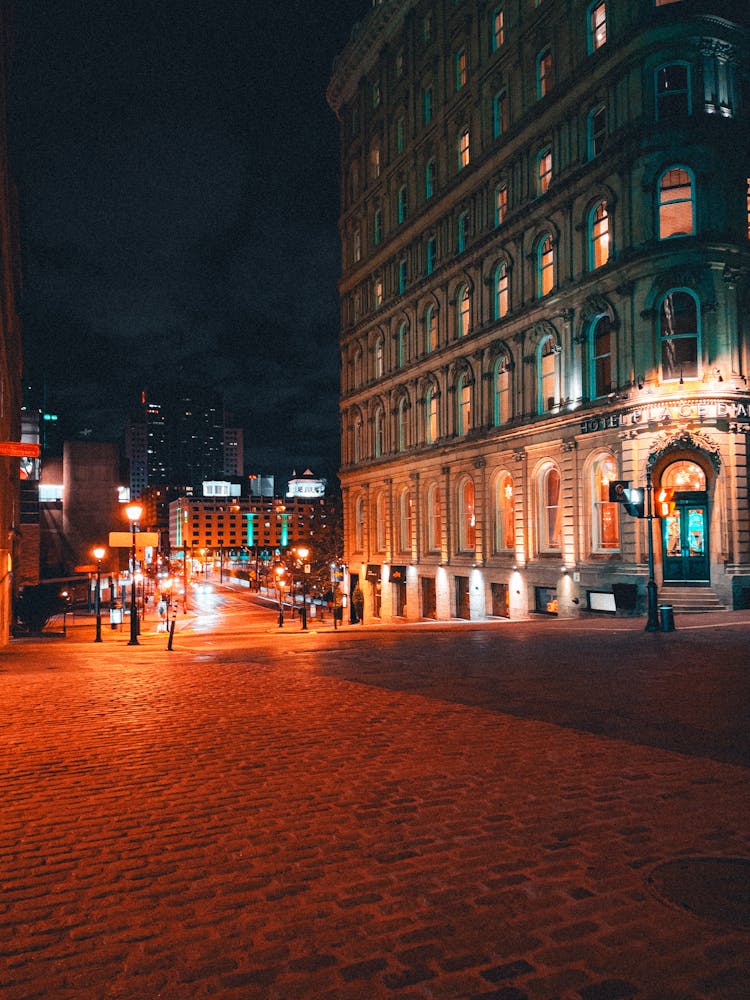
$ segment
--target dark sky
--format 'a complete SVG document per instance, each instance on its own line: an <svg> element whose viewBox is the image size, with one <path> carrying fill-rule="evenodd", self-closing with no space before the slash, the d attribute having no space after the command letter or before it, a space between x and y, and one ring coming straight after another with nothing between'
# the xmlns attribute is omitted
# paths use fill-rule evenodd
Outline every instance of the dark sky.
<svg viewBox="0 0 750 1000"><path fill-rule="evenodd" d="M11 161L19 190L24 289L21 305L27 383L46 387L47 409L58 414L68 437L90 428L93 437L116 439L141 386L177 375L187 382L224 387L226 404L245 428L246 467L281 474L308 466L323 475L338 463L338 312L336 286L338 275L338 125L324 98L334 56L344 47L354 23L369 9L369 0L317 0L263 4L242 0L16 0L10 119Z"/></svg>

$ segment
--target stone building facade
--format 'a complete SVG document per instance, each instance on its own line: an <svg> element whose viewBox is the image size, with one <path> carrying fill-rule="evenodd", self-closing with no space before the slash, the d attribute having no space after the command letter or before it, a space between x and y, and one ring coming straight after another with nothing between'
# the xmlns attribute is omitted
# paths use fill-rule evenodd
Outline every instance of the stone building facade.
<svg viewBox="0 0 750 1000"><path fill-rule="evenodd" d="M367 616L446 619L614 611L619 593L642 611L648 578L675 594L699 591L728 608L750 600L750 528L748 516L750 179L748 11L743 5L695 0L613 2L566 0L388 0L373 5L335 65L327 97L341 124L341 403L345 554L351 587L363 586ZM630 516L616 486L640 490L658 519Z"/></svg>

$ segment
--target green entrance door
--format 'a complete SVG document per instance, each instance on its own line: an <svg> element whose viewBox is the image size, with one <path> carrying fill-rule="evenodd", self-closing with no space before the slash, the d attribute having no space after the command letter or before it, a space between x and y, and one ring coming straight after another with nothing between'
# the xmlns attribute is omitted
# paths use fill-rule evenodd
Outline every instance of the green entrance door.
<svg viewBox="0 0 750 1000"><path fill-rule="evenodd" d="M708 516L707 498L704 492L684 492L675 494L675 512L662 520L664 583L705 584L710 583Z"/></svg>

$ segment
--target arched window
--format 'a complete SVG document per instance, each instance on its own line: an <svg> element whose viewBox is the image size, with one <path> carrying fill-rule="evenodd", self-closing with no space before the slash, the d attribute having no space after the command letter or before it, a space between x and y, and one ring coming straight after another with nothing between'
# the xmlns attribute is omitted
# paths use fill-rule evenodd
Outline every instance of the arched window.
<svg viewBox="0 0 750 1000"><path fill-rule="evenodd" d="M595 0L589 5L587 13L587 30L588 52L591 54L603 46L607 40L607 22L606 5L605 0Z"/></svg>
<svg viewBox="0 0 750 1000"><path fill-rule="evenodd" d="M402 185L398 190L397 197L397 220L400 225L405 222L407 214L407 190L406 185Z"/></svg>
<svg viewBox="0 0 750 1000"><path fill-rule="evenodd" d="M375 246L379 245L382 240L382 212L380 209L376 209L373 216L373 242Z"/></svg>
<svg viewBox="0 0 750 1000"><path fill-rule="evenodd" d="M425 199L431 199L435 193L437 184L437 166L435 158L433 157L427 161L425 168Z"/></svg>
<svg viewBox="0 0 750 1000"><path fill-rule="evenodd" d="M660 332L662 380L668 380L700 377L701 341L699 303L693 293L686 290L672 290L665 295L660 304Z"/></svg>
<svg viewBox="0 0 750 1000"><path fill-rule="evenodd" d="M382 378L384 374L384 339L382 335L378 335L375 342L374 351L374 378Z"/></svg>
<svg viewBox="0 0 750 1000"><path fill-rule="evenodd" d="M504 43L504 12L502 7L495 7L490 15L490 52L494 54Z"/></svg>
<svg viewBox="0 0 750 1000"><path fill-rule="evenodd" d="M364 551L365 504L364 498L361 496L357 498L355 506L355 550L359 552Z"/></svg>
<svg viewBox="0 0 750 1000"><path fill-rule="evenodd" d="M503 261L495 269L493 277L493 314L495 319L498 320L506 316L509 311L510 305L510 289L509 270L507 262Z"/></svg>
<svg viewBox="0 0 750 1000"><path fill-rule="evenodd" d="M617 466L614 458L611 454L605 453L596 458L591 468L592 518L592 547L594 551L611 551L619 549L619 526L618 503L609 501L609 484L617 479Z"/></svg>
<svg viewBox="0 0 750 1000"><path fill-rule="evenodd" d="M674 166L669 168L660 176L658 186L659 201L658 210L658 234L660 239L689 235L693 235L695 231L694 192L693 173L686 168Z"/></svg>
<svg viewBox="0 0 750 1000"><path fill-rule="evenodd" d="M501 472L495 481L494 500L494 553L500 553L515 550L515 517L513 481L509 472Z"/></svg>
<svg viewBox="0 0 750 1000"><path fill-rule="evenodd" d="M359 387L362 385L363 373L363 353L361 347L358 346L355 351L354 358L354 383L355 387Z"/></svg>
<svg viewBox="0 0 750 1000"><path fill-rule="evenodd" d="M506 132L508 128L508 99L506 90L502 89L493 96L493 138L498 138Z"/></svg>
<svg viewBox="0 0 750 1000"><path fill-rule="evenodd" d="M547 47L538 54L536 62L537 78L537 98L540 100L549 94L553 85L553 65L551 48Z"/></svg>
<svg viewBox="0 0 750 1000"><path fill-rule="evenodd" d="M471 478L467 477L459 485L458 497L459 501L459 552L475 552L476 543L475 487Z"/></svg>
<svg viewBox="0 0 750 1000"><path fill-rule="evenodd" d="M438 329L437 324L437 315L434 305L429 305L425 311L423 320L424 326L424 338L425 352L430 353L437 348Z"/></svg>
<svg viewBox="0 0 750 1000"><path fill-rule="evenodd" d="M497 427L508 422L512 415L511 375L510 362L507 355L502 354L495 363L493 371L494 397L494 403L493 422Z"/></svg>
<svg viewBox="0 0 750 1000"><path fill-rule="evenodd" d="M472 385L469 374L465 372L460 375L456 385L457 413L457 423L456 428L458 436L465 436L471 430L472 422Z"/></svg>
<svg viewBox="0 0 750 1000"><path fill-rule="evenodd" d="M399 452L404 452L408 445L408 426L407 422L408 412L408 401L405 397L401 397L398 404L397 411L397 444Z"/></svg>
<svg viewBox="0 0 750 1000"><path fill-rule="evenodd" d="M431 386L427 391L425 398L425 444L433 444L438 440L439 434L438 397L436 390Z"/></svg>
<svg viewBox="0 0 750 1000"><path fill-rule="evenodd" d="M590 393L592 398L608 395L612 390L612 325L609 316L605 314L596 318L591 326L590 345L590 359L589 370L591 374L591 380Z"/></svg>
<svg viewBox="0 0 750 1000"><path fill-rule="evenodd" d="M440 551L442 542L441 503L441 499L440 488L438 484L434 483L429 486L427 497L427 549L432 552Z"/></svg>
<svg viewBox="0 0 750 1000"><path fill-rule="evenodd" d="M361 414L357 413L354 420L353 431L353 459L354 463L359 463L362 458L362 419Z"/></svg>
<svg viewBox="0 0 750 1000"><path fill-rule="evenodd" d="M545 234L539 241L537 245L536 261L537 267L537 296L541 298L549 294L554 289L554 246L551 234Z"/></svg>
<svg viewBox="0 0 750 1000"><path fill-rule="evenodd" d="M428 275L432 274L435 266L437 247L436 237L432 236L427 239L426 246L426 274Z"/></svg>
<svg viewBox="0 0 750 1000"><path fill-rule="evenodd" d="M373 429L373 455L377 458L382 457L384 450L384 416L382 408L379 406L375 411L373 420L374 424Z"/></svg>
<svg viewBox="0 0 750 1000"><path fill-rule="evenodd" d="M384 492L377 495L375 503L375 544L377 552L384 552L386 548L386 502Z"/></svg>
<svg viewBox="0 0 750 1000"><path fill-rule="evenodd" d="M703 469L695 463L687 460L679 460L670 464L661 475L661 487L678 491L705 491L707 487L706 475Z"/></svg>
<svg viewBox="0 0 750 1000"><path fill-rule="evenodd" d="M538 346L537 357L538 389L538 412L541 414L549 411L559 404L560 396L560 350L552 335L547 335Z"/></svg>
<svg viewBox="0 0 750 1000"><path fill-rule="evenodd" d="M470 331L471 327L471 297L469 289L467 285L462 285L457 289L456 298L456 337L459 338L466 336Z"/></svg>
<svg viewBox="0 0 750 1000"><path fill-rule="evenodd" d="M401 552L411 552L412 544L412 498L409 489L405 488L401 492L399 499L399 548Z"/></svg>
<svg viewBox="0 0 750 1000"><path fill-rule="evenodd" d="M562 544L562 526L561 483L559 469L552 463L548 463L542 467L537 478L537 512L539 547L539 551L560 551Z"/></svg>
<svg viewBox="0 0 750 1000"><path fill-rule="evenodd" d="M502 183L495 188L494 207L494 223L496 227L500 226L504 221L507 213L508 197L508 191L506 183Z"/></svg>
<svg viewBox="0 0 750 1000"><path fill-rule="evenodd" d="M460 171L470 164L470 134L467 126L460 133L458 139L458 170Z"/></svg>
<svg viewBox="0 0 750 1000"><path fill-rule="evenodd" d="M690 68L688 63L682 62L676 62L659 67L656 72L655 84L656 88L656 114L657 120L661 120L690 115L691 109Z"/></svg>
<svg viewBox="0 0 750 1000"><path fill-rule="evenodd" d="M406 352L407 324L403 320L398 327L396 337L396 351L397 365L400 369L406 364Z"/></svg>
<svg viewBox="0 0 750 1000"><path fill-rule="evenodd" d="M607 131L606 108L603 104L596 107L590 111L587 120L587 136L588 158L592 159L603 151Z"/></svg>
<svg viewBox="0 0 750 1000"><path fill-rule="evenodd" d="M610 243L609 217L606 202L602 201L592 209L589 215L589 268L595 269L604 265L609 261Z"/></svg>

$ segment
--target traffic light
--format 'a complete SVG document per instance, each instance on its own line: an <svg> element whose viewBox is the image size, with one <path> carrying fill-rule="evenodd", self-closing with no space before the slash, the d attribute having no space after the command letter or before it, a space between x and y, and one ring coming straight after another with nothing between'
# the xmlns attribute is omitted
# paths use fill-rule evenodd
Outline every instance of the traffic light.
<svg viewBox="0 0 750 1000"><path fill-rule="evenodd" d="M656 502L656 512L657 516L664 518L672 516L675 510L674 489L663 488L658 491Z"/></svg>

